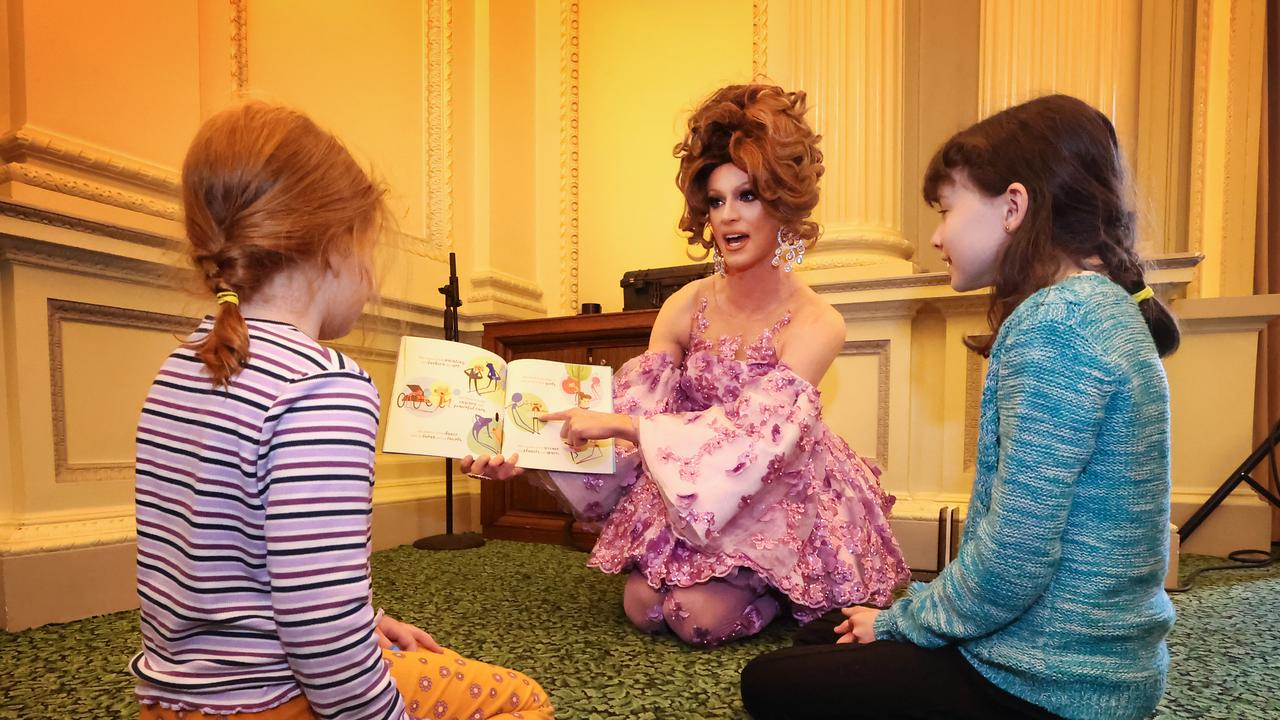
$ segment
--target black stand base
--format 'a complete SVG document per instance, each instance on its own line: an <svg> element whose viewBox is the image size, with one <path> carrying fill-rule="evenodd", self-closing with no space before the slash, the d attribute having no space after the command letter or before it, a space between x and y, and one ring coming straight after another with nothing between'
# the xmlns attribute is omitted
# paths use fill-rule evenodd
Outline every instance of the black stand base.
<svg viewBox="0 0 1280 720"><path fill-rule="evenodd" d="M478 548L484 545L485 541L478 533L470 532L465 532L458 534L441 534L425 537L417 540L412 544L416 549L425 550L457 550Z"/></svg>
<svg viewBox="0 0 1280 720"><path fill-rule="evenodd" d="M1276 508L1280 508L1280 499L1251 476L1254 471L1264 458L1271 456L1270 471L1274 485L1280 486L1280 472L1277 468L1277 448L1280 444L1280 421L1270 434L1219 488L1179 529L1180 542L1186 542L1191 535L1203 522L1242 482L1247 484L1260 496Z"/></svg>

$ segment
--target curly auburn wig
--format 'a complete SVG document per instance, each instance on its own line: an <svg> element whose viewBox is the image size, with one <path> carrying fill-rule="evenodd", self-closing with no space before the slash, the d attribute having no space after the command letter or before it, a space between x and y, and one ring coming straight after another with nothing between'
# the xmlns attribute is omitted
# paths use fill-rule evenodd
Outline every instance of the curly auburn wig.
<svg viewBox="0 0 1280 720"><path fill-rule="evenodd" d="M749 175L756 194L769 212L787 229L811 245L821 233L820 225L808 219L818 202L818 180L824 174L823 156L818 144L821 139L805 121L806 95L803 91L787 92L777 86L753 84L728 86L713 93L690 117L686 136L673 150L680 163L676 181L686 201L679 228L689 234L688 243L710 250L713 242L706 236L709 208L707 184L714 169L730 162Z"/></svg>

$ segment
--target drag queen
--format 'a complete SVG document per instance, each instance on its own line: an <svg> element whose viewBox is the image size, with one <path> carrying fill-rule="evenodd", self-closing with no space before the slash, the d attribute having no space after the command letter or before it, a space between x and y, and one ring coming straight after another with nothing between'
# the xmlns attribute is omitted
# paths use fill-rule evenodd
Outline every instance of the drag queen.
<svg viewBox="0 0 1280 720"><path fill-rule="evenodd" d="M784 611L805 622L835 608L865 603L885 606L909 572L887 520L894 499L879 488L878 469L852 451L823 421L818 385L846 339L844 318L794 273L821 230L809 217L818 201L818 181L824 171L818 137L805 121L806 94L763 85L739 85L718 90L690 117L687 136L674 150L680 163L677 181L686 202L680 228L713 256L716 274L685 286L662 305L647 352L625 364L614 377L615 414L576 409L541 417L546 422L562 422L562 438L573 447L602 438L618 438L618 469L613 475L535 474L582 519L601 523L601 532L588 563L604 572L629 574L622 603L629 620L648 633L671 631L690 646L709 647L757 633ZM483 457L464 461L464 470L505 479L521 472L514 461Z"/></svg>

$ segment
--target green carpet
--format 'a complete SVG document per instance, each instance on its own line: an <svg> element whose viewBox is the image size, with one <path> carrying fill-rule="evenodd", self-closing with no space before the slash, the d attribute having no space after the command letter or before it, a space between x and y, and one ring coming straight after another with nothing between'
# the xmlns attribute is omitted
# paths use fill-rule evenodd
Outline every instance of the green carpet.
<svg viewBox="0 0 1280 720"><path fill-rule="evenodd" d="M738 671L753 656L787 644L795 623L779 621L756 638L712 651L693 651L666 636L646 637L631 629L620 609L622 579L585 569L584 554L560 547L492 541L482 549L449 553L420 552L404 546L373 555L376 600L392 614L430 630L442 644L472 657L522 670L540 681L551 694L560 720L622 718L664 720L744 718L738 694ZM1169 641L1173 660L1168 690L1156 718L1273 718L1280 715L1280 570L1273 568L1201 575L1193 592L1173 596L1180 616ZM0 633L0 718L137 718L125 663L139 647L136 612L123 612L14 634ZM1184 557L1183 573L1217 561L1211 558Z"/></svg>

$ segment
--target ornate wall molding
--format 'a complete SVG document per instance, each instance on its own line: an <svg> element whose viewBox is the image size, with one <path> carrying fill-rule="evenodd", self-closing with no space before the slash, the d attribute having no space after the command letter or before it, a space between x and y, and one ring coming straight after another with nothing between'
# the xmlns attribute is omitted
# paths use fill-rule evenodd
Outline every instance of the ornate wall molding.
<svg viewBox="0 0 1280 720"><path fill-rule="evenodd" d="M845 225L837 227L824 229L824 236L800 268L804 272L836 268L847 268L878 264L888 260L908 260L913 256L915 249L914 243L901 236L875 229ZM827 236L826 232L831 232L836 237Z"/></svg>
<svg viewBox="0 0 1280 720"><path fill-rule="evenodd" d="M180 183L179 176L166 168L35 127L27 126L0 136L0 183L17 182L55 192L174 221L180 217L180 209L176 201ZM127 188L138 188L151 193L133 191ZM77 174L61 172L62 167Z"/></svg>
<svg viewBox="0 0 1280 720"><path fill-rule="evenodd" d="M133 462L72 463L68 459L65 385L63 354L63 322L74 322L134 329L162 331L178 334L187 334L200 322L195 318L49 298L47 302L53 441L55 460L55 483L111 481L126 481L132 476Z"/></svg>
<svg viewBox="0 0 1280 720"><path fill-rule="evenodd" d="M231 49L230 68L233 93L241 97L248 90L248 49L247 26L247 0L230 0L231 12L231 31L230 42Z"/></svg>
<svg viewBox="0 0 1280 720"><path fill-rule="evenodd" d="M579 41L580 21L580 9L577 0L561 0L560 113L560 179L561 307L565 312L576 313L578 308L579 276L579 169L580 45Z"/></svg>
<svg viewBox="0 0 1280 720"><path fill-rule="evenodd" d="M1195 211L1203 206L1205 190L1206 133L1209 92L1208 74L1209 70L1209 52L1211 44L1213 16L1211 3L1199 2L1196 6L1194 53L1194 65L1191 162L1190 169L1189 207L1193 210L1189 213L1188 228L1188 249L1198 250L1203 246L1204 220L1202 214Z"/></svg>
<svg viewBox="0 0 1280 720"><path fill-rule="evenodd" d="M30 159L54 162L88 173L149 188L176 197L180 187L180 177L169 169L32 126L25 126L0 136L0 155L5 161L23 163Z"/></svg>
<svg viewBox="0 0 1280 720"><path fill-rule="evenodd" d="M921 287L939 287L949 285L949 274L945 272L907 274L880 278L839 282L816 283L810 286L821 294L855 292L877 290L891 290Z"/></svg>
<svg viewBox="0 0 1280 720"><path fill-rule="evenodd" d="M891 341L887 339L879 340L864 340L846 341L840 352L840 356L864 356L869 355L877 357L877 396L876 403L877 435L875 460L882 469L887 470L889 466L890 391L890 351Z"/></svg>
<svg viewBox="0 0 1280 720"><path fill-rule="evenodd" d="M968 298L985 306L989 292L985 290L970 294L961 295L949 289L949 274L944 271L936 272L914 273L856 280L810 283L813 290L823 295L866 292L919 290L928 295L947 300L950 305L963 309L969 309L959 300ZM1149 283L1154 287L1182 282L1178 276L1194 268L1205 258L1201 253L1174 253L1144 258ZM904 292L899 296L903 298L911 297L910 293ZM809 265L807 257L805 265Z"/></svg>
<svg viewBox="0 0 1280 720"><path fill-rule="evenodd" d="M171 287L179 284L171 279L170 274L177 274L172 268L116 255L21 239L2 238L0 242L0 262L37 267L64 273L72 273L157 287Z"/></svg>
<svg viewBox="0 0 1280 720"><path fill-rule="evenodd" d="M10 201L0 200L0 216L12 218L119 240L173 252L180 252L184 250L183 243L173 237L142 231L117 225L90 220Z"/></svg>
<svg viewBox="0 0 1280 720"><path fill-rule="evenodd" d="M542 292L538 285L500 271L491 269L480 273L472 279L472 294L466 299L471 302L493 301L545 314L546 308L542 301Z"/></svg>
<svg viewBox="0 0 1280 720"><path fill-rule="evenodd" d="M61 273L72 273L135 284L186 291L199 285L191 269L46 241L0 233L0 264L9 263L41 268ZM443 313L441 308L388 297L380 299L375 306L375 312L366 312L360 320L360 328L373 331L424 336L439 336ZM510 314L465 312L466 305L459 317L465 333L485 322L514 319ZM1 211L7 204L0 202Z"/></svg>
<svg viewBox="0 0 1280 720"><path fill-rule="evenodd" d="M379 300L379 304L386 308L392 308L413 315L420 316L433 326L441 322L443 318L443 309L424 305L394 298L387 297ZM394 319L392 316L388 315L388 319Z"/></svg>
<svg viewBox="0 0 1280 720"><path fill-rule="evenodd" d="M36 187L162 218L175 221L181 216L177 203L166 202L140 194L122 190L101 183L83 179L24 163L9 162L0 167L0 182L20 182Z"/></svg>
<svg viewBox="0 0 1280 720"><path fill-rule="evenodd" d="M423 76L425 80L424 135L423 139L426 187L425 225L427 232L425 243L429 257L444 261L452 244L452 131L451 120L452 98L452 0L429 0L424 5L424 35Z"/></svg>
<svg viewBox="0 0 1280 720"><path fill-rule="evenodd" d="M71 273L156 287L185 287L194 276L194 271L110 253L0 234L0 263L9 263L41 268L61 273Z"/></svg>
<svg viewBox="0 0 1280 720"><path fill-rule="evenodd" d="M917 298L902 298L898 299L870 299L835 301L831 303L836 310L841 313L847 324L877 320L911 320L921 308L923 301Z"/></svg>
<svg viewBox="0 0 1280 720"><path fill-rule="evenodd" d="M0 556L15 556L132 542L137 538L133 505L127 506L102 509L31 513L15 516L0 525Z"/></svg>
<svg viewBox="0 0 1280 720"><path fill-rule="evenodd" d="M768 0L753 0L752 27L752 71L753 79L768 76L768 67L767 42L768 38Z"/></svg>

